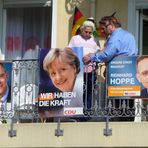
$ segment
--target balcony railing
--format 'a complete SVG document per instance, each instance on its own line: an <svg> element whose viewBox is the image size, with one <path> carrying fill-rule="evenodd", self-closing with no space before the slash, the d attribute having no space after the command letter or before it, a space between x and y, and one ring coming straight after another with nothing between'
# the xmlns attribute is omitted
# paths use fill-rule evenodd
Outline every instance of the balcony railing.
<svg viewBox="0 0 148 148"><path fill-rule="evenodd" d="M142 99L138 98L138 99L126 97L122 98L108 98L107 96L106 71L106 65L103 63L99 63L95 71L93 71L92 80L92 84L88 86L92 88L92 92L91 101L85 93L89 91L87 86L88 84L84 84L84 111L84 118L88 119L90 116L89 121L106 121L106 119L110 121L139 121L146 120L148 113L148 109L146 103ZM42 122L42 119L38 113L37 101L39 88L38 89L39 83L39 65L38 60L14 60L13 63L12 74L11 99L11 103L7 105L7 109L5 109L1 106L0 114L0 118L2 123L9 122L13 119L13 122ZM88 101L90 103L88 106ZM86 77L87 80L87 74Z"/></svg>

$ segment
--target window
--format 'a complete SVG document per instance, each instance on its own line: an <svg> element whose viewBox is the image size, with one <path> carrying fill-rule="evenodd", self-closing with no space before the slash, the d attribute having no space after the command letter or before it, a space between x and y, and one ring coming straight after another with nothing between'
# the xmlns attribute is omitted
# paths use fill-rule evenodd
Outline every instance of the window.
<svg viewBox="0 0 148 148"><path fill-rule="evenodd" d="M52 7L9 7L7 8L6 9L6 24L5 43L4 47L5 51L5 58L6 60L23 59L21 58L27 59L25 58L32 59L36 59L38 54L38 48L50 48L51 46L51 33L52 11Z"/></svg>

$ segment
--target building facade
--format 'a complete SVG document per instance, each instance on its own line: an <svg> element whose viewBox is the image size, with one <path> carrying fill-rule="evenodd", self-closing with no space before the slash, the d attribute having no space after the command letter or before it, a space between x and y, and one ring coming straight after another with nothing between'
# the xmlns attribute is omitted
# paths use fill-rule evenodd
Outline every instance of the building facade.
<svg viewBox="0 0 148 148"><path fill-rule="evenodd" d="M133 33L136 39L139 52L139 54L144 55L148 53L147 48L148 44L147 40L148 24L148 0L47 0L0 0L0 43L1 59L4 60L38 59L38 50L44 48L60 47L59 48L67 46L71 36L71 31L72 27L74 10L76 5L87 19L89 17L94 17L97 23L101 17L111 14L116 11L116 16L120 18L122 25L122 27ZM107 122L90 122L84 123L74 122L70 123L66 122L60 123L59 122L55 123L29 123L1 124L0 128L1 132L0 133L1 141L0 147L147 147L148 145L147 138L148 134L146 129L148 125L147 122L109 122L106 118ZM105 39L103 38L99 37L102 47Z"/></svg>

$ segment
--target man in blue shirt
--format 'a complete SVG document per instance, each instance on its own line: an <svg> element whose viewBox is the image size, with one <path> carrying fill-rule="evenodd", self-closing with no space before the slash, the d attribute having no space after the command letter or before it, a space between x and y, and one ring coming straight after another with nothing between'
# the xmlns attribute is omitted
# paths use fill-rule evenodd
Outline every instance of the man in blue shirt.
<svg viewBox="0 0 148 148"><path fill-rule="evenodd" d="M103 50L101 51L103 52L98 52L94 54L95 53L90 53L84 56L83 59L84 64L86 64L91 61L94 62L103 62L107 63L111 61L114 57L119 56L134 56L138 54L138 48L137 50L135 39L133 35L127 31L122 28L121 29L121 24L119 20L113 15L109 16L106 16L101 19L99 23L101 30L101 32L105 35L107 39ZM133 118L120 117L120 119L117 118L117 120L124 121L133 121ZM126 104L130 105L129 106L129 108L133 108L134 104L133 100L131 99L132 100L127 100ZM120 100L115 100L115 108L118 108L121 100L119 99ZM106 70L105 73L106 75Z"/></svg>
<svg viewBox="0 0 148 148"><path fill-rule="evenodd" d="M93 54L91 53L83 57L84 64L86 64L91 61L102 62L109 62L113 58L116 56L122 55L129 56L137 55L138 51L138 48L137 50L135 39L133 35L127 31L121 28L121 24L117 18L113 16L105 16L100 20L99 24L102 32L106 35L107 39L105 46L103 50L103 52L99 52L95 54Z"/></svg>

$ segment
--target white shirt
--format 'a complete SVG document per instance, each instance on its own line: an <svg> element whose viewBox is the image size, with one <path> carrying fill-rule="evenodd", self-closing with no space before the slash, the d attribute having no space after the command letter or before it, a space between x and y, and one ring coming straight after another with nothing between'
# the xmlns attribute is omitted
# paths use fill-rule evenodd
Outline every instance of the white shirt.
<svg viewBox="0 0 148 148"><path fill-rule="evenodd" d="M92 37L88 39L83 38L81 35L76 35L72 37L70 41L68 46L71 47L83 47L83 56L84 56L90 53L94 53L98 51L100 48L99 46L93 37ZM90 63L84 67L84 72L88 73L92 72L93 69L95 69L95 65L92 65L97 63L95 63Z"/></svg>
<svg viewBox="0 0 148 148"><path fill-rule="evenodd" d="M85 47L86 51L84 51L84 55L90 53L91 51L91 53L95 52L99 49L101 48L97 45L97 43L93 37L89 38L90 39L85 39L80 35L76 35L72 37L70 41L68 46L71 47Z"/></svg>

